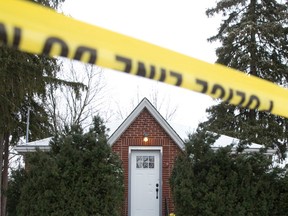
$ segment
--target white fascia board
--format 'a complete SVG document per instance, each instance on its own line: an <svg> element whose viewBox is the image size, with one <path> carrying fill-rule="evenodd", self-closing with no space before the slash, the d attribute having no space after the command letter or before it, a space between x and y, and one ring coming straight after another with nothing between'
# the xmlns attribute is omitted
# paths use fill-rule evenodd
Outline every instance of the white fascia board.
<svg viewBox="0 0 288 216"><path fill-rule="evenodd" d="M261 149L262 151L262 148L251 148L247 147L249 148L244 149L242 153L251 153L260 152ZM278 150L272 149L268 149L264 152L262 153L265 155L275 155L277 151ZM235 147L231 149L231 153L233 154L236 154L237 150ZM223 147L213 147L211 148L215 151Z"/></svg>
<svg viewBox="0 0 288 216"><path fill-rule="evenodd" d="M147 108L148 111L156 120L163 128L166 132L173 140L182 150L185 148L183 141L175 131L167 122L155 108L148 100L147 98L144 98L138 105L123 122L108 139L108 144L111 146L116 142L123 133L133 122L139 115L144 108Z"/></svg>
<svg viewBox="0 0 288 216"><path fill-rule="evenodd" d="M44 151L50 151L51 147L49 145L47 146L39 145L41 146L33 145L19 145L21 146L16 146L14 149L20 154L31 152L36 152L37 150Z"/></svg>
<svg viewBox="0 0 288 216"><path fill-rule="evenodd" d="M144 107L144 105L143 104L139 104L130 114L120 125L109 138L108 140L108 144L111 146L115 143L122 134L132 123L140 113Z"/></svg>
<svg viewBox="0 0 288 216"><path fill-rule="evenodd" d="M184 142L183 141L173 128L170 125L160 114L154 107L151 107L151 108L147 110L152 114L152 116L156 119L166 132L180 148L180 149L184 150L185 148ZM152 106L151 103L150 106Z"/></svg>

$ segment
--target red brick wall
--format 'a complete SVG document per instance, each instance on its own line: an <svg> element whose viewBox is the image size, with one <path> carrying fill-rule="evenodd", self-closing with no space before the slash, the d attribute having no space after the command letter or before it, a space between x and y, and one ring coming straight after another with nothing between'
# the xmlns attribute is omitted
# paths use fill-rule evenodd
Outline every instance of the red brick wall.
<svg viewBox="0 0 288 216"><path fill-rule="evenodd" d="M162 146L163 150L162 165L162 214L164 216L165 210L165 198L169 199L168 200L170 209L170 213L174 211L172 200L169 183L169 179L173 166L175 158L181 151L177 144L170 138L164 130L153 117L148 111L147 109L144 109L131 125L127 129L120 137L112 147L113 151L118 153L123 163L124 172L125 194L125 206L123 210L123 216L128 216L128 156L129 146ZM144 132L147 132L149 137L149 141L144 144L143 137Z"/></svg>

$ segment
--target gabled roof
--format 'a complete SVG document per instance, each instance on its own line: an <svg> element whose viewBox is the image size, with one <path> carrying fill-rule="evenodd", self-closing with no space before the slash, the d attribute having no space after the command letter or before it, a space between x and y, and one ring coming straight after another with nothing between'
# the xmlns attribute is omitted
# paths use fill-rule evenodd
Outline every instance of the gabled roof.
<svg viewBox="0 0 288 216"><path fill-rule="evenodd" d="M233 154L237 153L237 146L239 145L240 141L239 139L224 135L221 135L215 142L212 146L213 151L214 150L218 150L219 148L228 146L233 145L233 146L231 149L231 153ZM260 152L262 149L263 151L263 145L258 144L254 143L251 143L247 148L242 151L245 153L251 153ZM262 153L265 155L275 155L277 151L276 149L269 148Z"/></svg>
<svg viewBox="0 0 288 216"><path fill-rule="evenodd" d="M52 139L52 137L48 137L48 138L43 139L31 142L28 143L15 146L15 148L14 148L17 152L21 154L24 153L30 152L34 152L38 149L42 151L50 151L50 146L49 144Z"/></svg>
<svg viewBox="0 0 288 216"><path fill-rule="evenodd" d="M109 138L108 140L108 144L112 146L120 137L126 130L134 121L145 108L148 110L148 111L160 125L165 131L172 139L181 149L184 149L184 143L182 139L180 137L164 118L162 116L150 102L147 98L144 98L131 113L115 131Z"/></svg>

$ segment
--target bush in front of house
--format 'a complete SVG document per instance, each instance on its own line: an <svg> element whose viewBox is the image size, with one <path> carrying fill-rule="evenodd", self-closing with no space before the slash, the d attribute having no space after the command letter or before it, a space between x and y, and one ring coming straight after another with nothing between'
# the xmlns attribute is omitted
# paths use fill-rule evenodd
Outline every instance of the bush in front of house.
<svg viewBox="0 0 288 216"><path fill-rule="evenodd" d="M79 126L75 126L68 129L61 135L55 137L51 144L52 148L50 152L46 153L39 151L30 155L27 159L29 165L29 169L26 174L26 179L21 190L20 200L17 206L17 215L42 216L52 216L79 215L83 216L100 215L108 215L115 216L120 215L124 193L123 176L120 159L112 151L110 147L107 143L105 132L105 127L99 117L94 117L94 126L85 134Z"/></svg>
<svg viewBox="0 0 288 216"><path fill-rule="evenodd" d="M175 207L175 212L177 216L197 215L203 215L207 216L214 215L262 215L287 215L288 209L288 205L287 201L288 195L288 178L285 169L276 168L272 168L272 162L264 155L260 153L256 154L240 154L232 156L230 147L222 148L215 152L210 146L214 143L217 137L203 131L199 131L189 137L184 154L179 156L176 160L174 168L170 179Z"/></svg>

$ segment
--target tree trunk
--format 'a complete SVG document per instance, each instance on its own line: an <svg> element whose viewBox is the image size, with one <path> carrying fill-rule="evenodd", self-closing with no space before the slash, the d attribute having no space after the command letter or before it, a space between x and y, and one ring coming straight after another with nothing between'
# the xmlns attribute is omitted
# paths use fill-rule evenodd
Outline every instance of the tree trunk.
<svg viewBox="0 0 288 216"><path fill-rule="evenodd" d="M0 163L1 167L0 176L0 204L1 202L0 209L0 213L2 213L2 193L3 195L2 186L2 178L3 162L3 158L4 142L4 134L1 134L0 141Z"/></svg>
<svg viewBox="0 0 288 216"><path fill-rule="evenodd" d="M257 76L257 63L258 59L257 54L257 45L256 36L257 30L256 32L257 21L256 8L257 0L251 0L249 7L249 13L251 17L251 20L253 24L251 27L250 36L251 40L249 45L248 46L248 51L250 54L250 71L247 71L250 75ZM256 119L256 114L255 110L249 109L247 113L247 116L253 123Z"/></svg>
<svg viewBox="0 0 288 216"><path fill-rule="evenodd" d="M257 76L257 63L258 59L257 54L257 45L256 36L257 30L256 32L257 21L256 8L257 0L251 0L250 11L252 19L253 25L251 28L251 32L250 34L251 40L250 44L248 48L250 50L248 50L251 56L250 61L250 74L256 76Z"/></svg>
<svg viewBox="0 0 288 216"><path fill-rule="evenodd" d="M3 165L2 182L2 199L1 206L2 204L1 211L1 216L7 215L6 214L7 198L8 180L8 176L9 158L9 134L6 134L4 138L4 148Z"/></svg>

